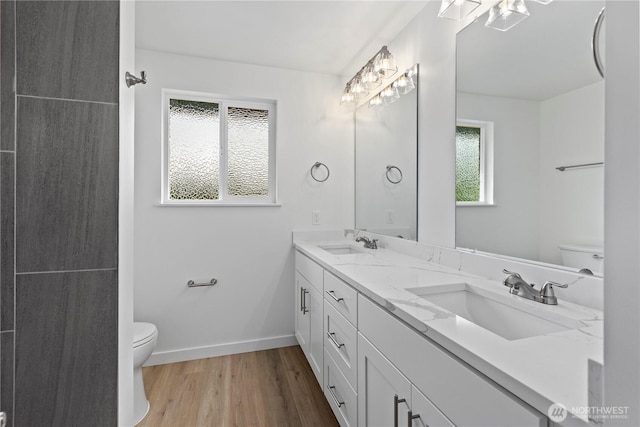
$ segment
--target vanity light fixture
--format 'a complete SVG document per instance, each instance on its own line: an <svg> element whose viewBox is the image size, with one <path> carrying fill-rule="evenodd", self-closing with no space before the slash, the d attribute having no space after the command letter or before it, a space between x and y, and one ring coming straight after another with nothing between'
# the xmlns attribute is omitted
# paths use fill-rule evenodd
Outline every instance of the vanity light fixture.
<svg viewBox="0 0 640 427"><path fill-rule="evenodd" d="M384 103L389 104L394 102L401 97L398 91L397 85L393 84L392 84L390 85L389 85L384 89L379 94L382 99Z"/></svg>
<svg viewBox="0 0 640 427"><path fill-rule="evenodd" d="M379 93L369 100L369 107L372 108L378 107L382 105L383 104L383 100L380 95Z"/></svg>
<svg viewBox="0 0 640 427"><path fill-rule="evenodd" d="M442 0L441 6L437 17L459 21L463 19L475 10L483 2L480 0Z"/></svg>
<svg viewBox="0 0 640 427"><path fill-rule="evenodd" d="M362 81L365 86L370 90L374 89L381 85L381 79L379 74L374 68L374 64L370 62L365 67L362 74Z"/></svg>
<svg viewBox="0 0 640 427"><path fill-rule="evenodd" d="M341 99L341 104L356 106L360 100L367 97L370 91L380 86L383 82L382 80L390 77L397 73L397 68L394 57L389 51L387 46L383 46L347 83Z"/></svg>
<svg viewBox="0 0 640 427"><path fill-rule="evenodd" d="M340 104L355 104L357 100L355 94L351 92L351 85L347 84L341 98Z"/></svg>
<svg viewBox="0 0 640 427"><path fill-rule="evenodd" d="M407 70L394 81L369 100L369 108L376 108L384 105L393 103L402 96L412 91L416 86L413 79L417 76L418 68L417 64Z"/></svg>
<svg viewBox="0 0 640 427"><path fill-rule="evenodd" d="M413 76L411 72L407 71L394 82L394 86L395 85L399 93L403 95L408 93L416 87L413 81Z"/></svg>
<svg viewBox="0 0 640 427"><path fill-rule="evenodd" d="M501 0L492 7L489 12L489 17L485 25L487 27L502 31L506 31L514 26L529 16L529 12L525 4L524 0Z"/></svg>
<svg viewBox="0 0 640 427"><path fill-rule="evenodd" d="M554 0L532 0L538 3L546 5L552 2Z"/></svg>
<svg viewBox="0 0 640 427"><path fill-rule="evenodd" d="M398 70L393 56L388 50L387 46L383 46L379 52L374 58L374 69L380 76L384 78L388 78L394 75Z"/></svg>

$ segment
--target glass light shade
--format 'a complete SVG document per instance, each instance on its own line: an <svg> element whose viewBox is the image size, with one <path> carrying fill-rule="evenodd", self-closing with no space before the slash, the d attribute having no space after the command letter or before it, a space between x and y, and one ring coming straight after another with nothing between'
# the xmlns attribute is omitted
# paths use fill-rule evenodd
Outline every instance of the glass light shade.
<svg viewBox="0 0 640 427"><path fill-rule="evenodd" d="M374 63L374 70L382 77L387 78L391 76L397 72L397 68L394 57L388 50L385 45L380 52L376 57Z"/></svg>
<svg viewBox="0 0 640 427"><path fill-rule="evenodd" d="M409 76L405 73L395 81L393 85L397 88L398 92L403 95L408 93L416 87L411 76Z"/></svg>
<svg viewBox="0 0 640 427"><path fill-rule="evenodd" d="M360 75L358 75L353 81L351 85L350 93L354 94L357 97L366 96L369 92Z"/></svg>
<svg viewBox="0 0 640 427"><path fill-rule="evenodd" d="M459 21L467 16L475 10L481 4L481 0L442 0L441 6L437 17Z"/></svg>
<svg viewBox="0 0 640 427"><path fill-rule="evenodd" d="M380 92L380 96L385 103L391 103L398 99L400 96L397 87L393 86L394 85L389 85L384 89Z"/></svg>
<svg viewBox="0 0 640 427"><path fill-rule="evenodd" d="M341 98L340 104L343 105L345 104L349 105L351 104L355 104L357 99L355 95L350 90L350 85L347 85Z"/></svg>
<svg viewBox="0 0 640 427"><path fill-rule="evenodd" d="M383 103L383 101L379 94L378 94L371 98L369 102L369 107L371 108L375 108L381 106Z"/></svg>
<svg viewBox="0 0 640 427"><path fill-rule="evenodd" d="M379 73L375 71L373 63L370 63L365 66L362 76L362 81L365 86L369 89L374 89L381 85L381 81Z"/></svg>
<svg viewBox="0 0 640 427"><path fill-rule="evenodd" d="M502 31L507 31L530 15L525 4L524 0L502 0L490 9L489 17L485 25L487 27Z"/></svg>
<svg viewBox="0 0 640 427"><path fill-rule="evenodd" d="M538 2L538 3L546 5L552 2L554 0L532 0L537 2Z"/></svg>

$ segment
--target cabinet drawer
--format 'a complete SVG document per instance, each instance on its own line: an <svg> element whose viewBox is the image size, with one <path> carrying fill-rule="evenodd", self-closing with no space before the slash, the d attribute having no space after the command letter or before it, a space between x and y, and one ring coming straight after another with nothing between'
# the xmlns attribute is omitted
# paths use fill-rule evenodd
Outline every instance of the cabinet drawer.
<svg viewBox="0 0 640 427"><path fill-rule="evenodd" d="M356 427L357 423L357 394L351 387L346 379L342 374L330 354L325 351L325 386L324 390L325 396L338 420L342 427Z"/></svg>
<svg viewBox="0 0 640 427"><path fill-rule="evenodd" d="M324 334L324 348L333 358L335 363L340 369L353 388L357 390L357 330L325 299L324 306L325 311Z"/></svg>
<svg viewBox="0 0 640 427"><path fill-rule="evenodd" d="M546 418L501 387L495 385L475 370L397 319L369 300L360 295L358 303L358 320L359 330L375 346L440 410L456 425L491 426L546 426Z"/></svg>
<svg viewBox="0 0 640 427"><path fill-rule="evenodd" d="M306 256L297 250L295 256L295 269L313 286L321 293L323 292L323 268Z"/></svg>
<svg viewBox="0 0 640 427"><path fill-rule="evenodd" d="M325 299L348 320L354 325L357 326L357 291L353 288L332 274L324 270L324 279Z"/></svg>

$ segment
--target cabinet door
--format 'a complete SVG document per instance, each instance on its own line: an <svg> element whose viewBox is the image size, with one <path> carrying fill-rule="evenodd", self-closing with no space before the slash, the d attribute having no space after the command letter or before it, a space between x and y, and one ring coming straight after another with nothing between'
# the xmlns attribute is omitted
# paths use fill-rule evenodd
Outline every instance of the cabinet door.
<svg viewBox="0 0 640 427"><path fill-rule="evenodd" d="M411 398L411 383L362 335L358 333L358 426L363 427L390 427L407 426L409 406Z"/></svg>
<svg viewBox="0 0 640 427"><path fill-rule="evenodd" d="M412 416L410 427L455 427L453 423L446 417L414 386L412 386L411 399L411 412L408 416Z"/></svg>
<svg viewBox="0 0 640 427"><path fill-rule="evenodd" d="M323 298L321 293L312 286L308 291L306 302L308 311L307 316L310 322L309 333L309 352L307 356L312 369L321 387L323 387L323 358L324 354L323 317Z"/></svg>
<svg viewBox="0 0 640 427"><path fill-rule="evenodd" d="M309 358L310 318L307 307L308 305L308 294L311 287L304 277L300 273L296 271L295 301L294 304L296 310L295 313L295 335L305 355Z"/></svg>

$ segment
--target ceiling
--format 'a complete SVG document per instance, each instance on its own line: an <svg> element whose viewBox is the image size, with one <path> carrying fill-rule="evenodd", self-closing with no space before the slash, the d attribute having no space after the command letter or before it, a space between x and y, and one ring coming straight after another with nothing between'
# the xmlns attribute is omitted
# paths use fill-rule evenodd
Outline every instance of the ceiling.
<svg viewBox="0 0 640 427"><path fill-rule="evenodd" d="M604 5L604 0L591 0L585 1L574 0L570 1L557 1L544 5L531 1L526 2L530 16L505 33L484 27L485 16L458 33L457 53L458 65L458 90L464 92L533 100L544 100L601 80L593 61L591 46L591 41L596 17ZM604 27L601 35L603 40Z"/></svg>
<svg viewBox="0 0 640 427"><path fill-rule="evenodd" d="M162 1L145 0L136 2L136 47L173 53L251 64L348 76L353 74L383 45L394 39L425 5L425 1L187 1Z"/></svg>

